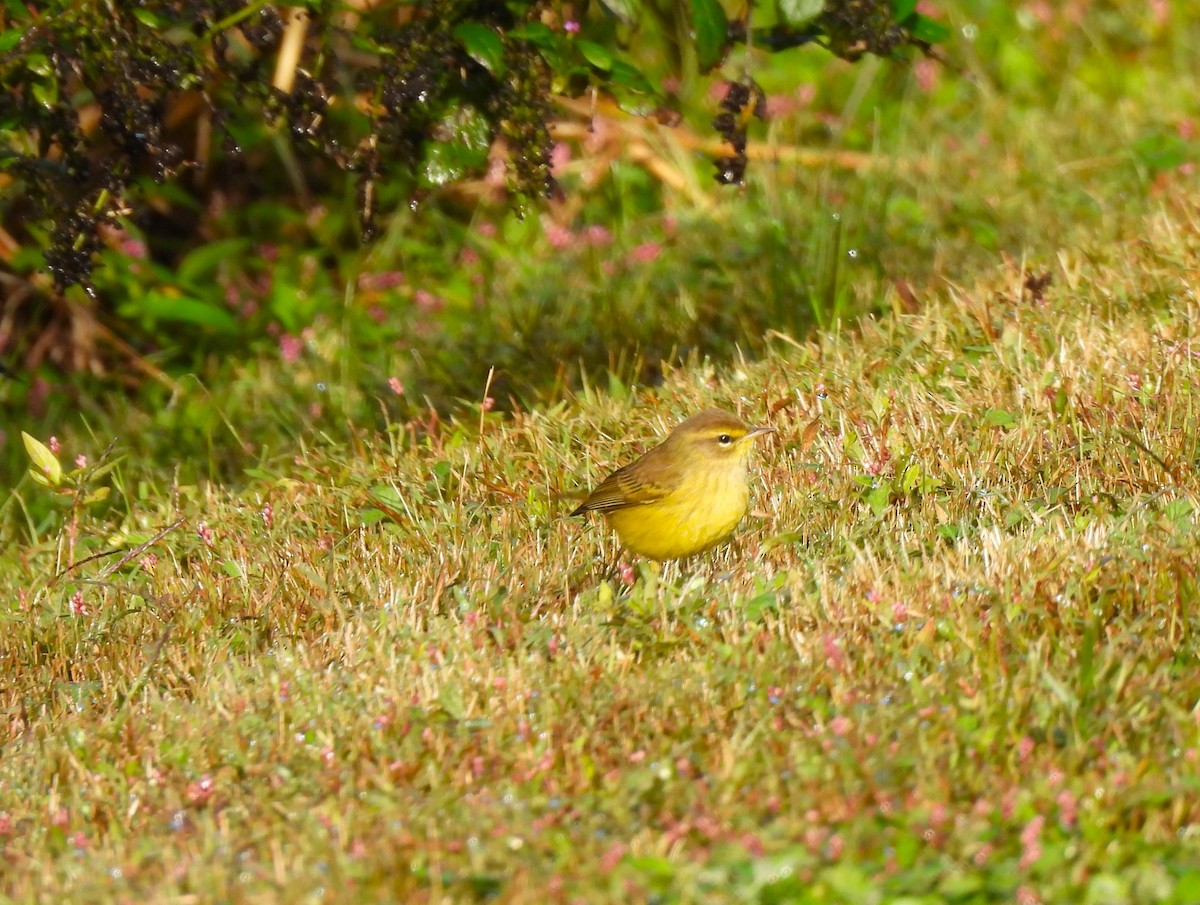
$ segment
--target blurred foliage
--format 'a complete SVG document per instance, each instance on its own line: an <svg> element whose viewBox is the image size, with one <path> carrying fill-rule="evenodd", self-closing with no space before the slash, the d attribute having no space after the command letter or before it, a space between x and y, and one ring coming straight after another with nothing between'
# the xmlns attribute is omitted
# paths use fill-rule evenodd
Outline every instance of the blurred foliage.
<svg viewBox="0 0 1200 905"><path fill-rule="evenodd" d="M378 214L414 207L436 192L467 216L482 198L506 198L524 213L532 200L563 197L551 165L555 99L599 91L630 113L678 123L678 96L662 89L663 81L715 67L742 41L773 50L815 41L847 59L911 46L928 51L937 27L907 0L832 0L827 5L778 2L753 23L731 20L718 0L563 2L447 0L372 4L354 0L317 0L289 6L234 0L10 3L0 8L0 269L10 272L0 304L19 333L27 367L49 360L67 369L97 369L96 347L118 335L139 338L130 355L182 346L181 329L235 338L244 332L232 288L216 294L218 272L241 269L234 281L277 276L281 262L255 256L258 245L299 246L301 258L319 271L379 233ZM742 182L749 119L762 115L762 91L747 74L731 85L714 129L734 151L713 150L720 181ZM267 304L284 331L312 322L319 287L302 278L298 292L274 294Z"/></svg>

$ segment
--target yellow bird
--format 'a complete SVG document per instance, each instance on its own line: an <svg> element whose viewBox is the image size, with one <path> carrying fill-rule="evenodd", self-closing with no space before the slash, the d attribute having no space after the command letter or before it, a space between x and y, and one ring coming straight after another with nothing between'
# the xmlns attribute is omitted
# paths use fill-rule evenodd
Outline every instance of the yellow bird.
<svg viewBox="0 0 1200 905"><path fill-rule="evenodd" d="M710 408L680 422L663 443L607 477L571 515L601 511L628 550L654 560L678 559L702 552L730 536L749 507L748 458L754 438L775 429L768 427L752 427L732 413Z"/></svg>

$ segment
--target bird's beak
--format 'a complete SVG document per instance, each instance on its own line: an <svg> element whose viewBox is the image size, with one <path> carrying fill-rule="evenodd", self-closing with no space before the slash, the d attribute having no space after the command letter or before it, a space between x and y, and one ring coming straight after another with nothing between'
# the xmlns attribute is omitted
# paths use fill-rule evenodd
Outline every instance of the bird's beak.
<svg viewBox="0 0 1200 905"><path fill-rule="evenodd" d="M775 431L775 428L768 426L760 426L754 428L743 437L744 440L748 440L762 434L770 433Z"/></svg>

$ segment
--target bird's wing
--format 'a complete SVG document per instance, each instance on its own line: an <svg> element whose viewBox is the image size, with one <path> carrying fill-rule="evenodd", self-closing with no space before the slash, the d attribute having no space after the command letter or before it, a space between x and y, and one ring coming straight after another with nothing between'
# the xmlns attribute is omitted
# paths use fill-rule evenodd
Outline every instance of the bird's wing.
<svg viewBox="0 0 1200 905"><path fill-rule="evenodd" d="M666 460L652 455L657 449L636 463L638 471L632 472L633 466L627 466L617 470L607 477L571 515L577 515L590 511L609 511L657 502L665 497L674 489L675 483L666 472Z"/></svg>

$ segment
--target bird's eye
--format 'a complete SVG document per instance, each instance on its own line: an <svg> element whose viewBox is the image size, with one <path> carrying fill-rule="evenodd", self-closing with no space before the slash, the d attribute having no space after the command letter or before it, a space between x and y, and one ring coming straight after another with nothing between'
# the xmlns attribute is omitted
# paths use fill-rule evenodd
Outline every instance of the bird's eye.
<svg viewBox="0 0 1200 905"><path fill-rule="evenodd" d="M727 446L731 444L733 439L729 434L720 434L717 439L720 445Z"/></svg>

